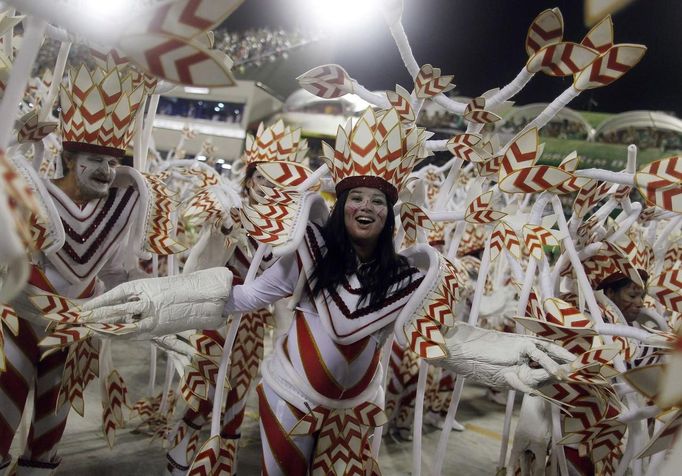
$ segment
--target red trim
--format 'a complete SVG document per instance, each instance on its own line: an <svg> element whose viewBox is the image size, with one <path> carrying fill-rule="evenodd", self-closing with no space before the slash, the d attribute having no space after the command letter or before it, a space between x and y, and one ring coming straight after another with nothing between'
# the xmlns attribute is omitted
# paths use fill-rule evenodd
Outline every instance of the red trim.
<svg viewBox="0 0 682 476"><path fill-rule="evenodd" d="M353 398L362 393L369 385L373 379L379 362L380 354L380 348L375 349L372 360L359 381L350 388L346 388L335 380L331 372L326 366L320 353L313 335L300 311L296 317L296 323L299 352L307 378L315 390L328 398L341 399ZM348 349L354 346L349 344Z"/></svg>
<svg viewBox="0 0 682 476"><path fill-rule="evenodd" d="M71 141L64 141L62 144L63 149L72 152L82 152L106 155L119 158L125 156L125 149L121 149L102 145Z"/></svg>
<svg viewBox="0 0 682 476"><path fill-rule="evenodd" d="M54 294L58 294L57 292L46 277L40 268L34 264L31 267L29 279L28 283L40 289Z"/></svg>
<svg viewBox="0 0 682 476"><path fill-rule="evenodd" d="M263 432L264 433L273 456L283 474L289 476L306 476L308 468L308 463L301 453L299 449L294 445L289 436L284 430L279 421L271 409L263 388L261 383L257 388L259 403L259 410Z"/></svg>
<svg viewBox="0 0 682 476"><path fill-rule="evenodd" d="M344 191L359 187L366 187L375 188L385 193L392 206L398 200L398 192L395 186L379 176L369 176L353 176L344 178L337 184L335 188L338 197Z"/></svg>

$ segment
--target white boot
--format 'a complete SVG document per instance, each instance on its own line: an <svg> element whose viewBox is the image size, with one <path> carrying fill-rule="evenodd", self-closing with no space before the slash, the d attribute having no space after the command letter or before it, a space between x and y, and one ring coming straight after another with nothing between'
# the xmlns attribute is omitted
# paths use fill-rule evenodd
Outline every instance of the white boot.
<svg viewBox="0 0 682 476"><path fill-rule="evenodd" d="M49 462L38 461L19 458L14 469L16 476L48 476L54 474L61 461L61 458L56 458Z"/></svg>
<svg viewBox="0 0 682 476"><path fill-rule="evenodd" d="M191 462L188 458L187 449L190 440L195 433L200 430L190 427L185 421L181 420L176 431L180 431L180 427L184 425L185 427L185 433L183 439L174 447L167 452L166 456L167 462L165 475L179 476L183 476L187 474Z"/></svg>

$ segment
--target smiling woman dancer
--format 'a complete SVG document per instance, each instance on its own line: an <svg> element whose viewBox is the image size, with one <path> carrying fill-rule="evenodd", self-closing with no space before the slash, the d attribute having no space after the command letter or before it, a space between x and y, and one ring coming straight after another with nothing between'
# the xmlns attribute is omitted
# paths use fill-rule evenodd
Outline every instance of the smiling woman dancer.
<svg viewBox="0 0 682 476"><path fill-rule="evenodd" d="M263 360L263 380L258 388L264 475L341 474L379 472L368 447L370 428L385 423L380 352L390 333L408 324L413 316L423 317L427 296L440 285L447 263L433 248L421 244L397 254L391 244L395 223L393 207L412 167L422 154L424 131L402 122L396 109L378 112L368 109L354 127L340 128L335 149L324 145L338 199L327 222L320 196L312 193L302 194L295 216L283 223L298 231L290 236L304 236L295 252L283 256L252 283L231 287L218 283L225 275L225 269L206 270L179 278L162 278L128 283L84 307L95 320L115 315L129 321L137 317L141 332L157 335L196 325L196 319L204 319L203 327L224 323L223 315L257 309L302 290L294 319L288 331L275 344L273 353ZM458 323L449 333L444 346L447 354L439 364L467 377L496 386L508 381L525 390L549 380L560 364L573 359L571 354L548 342L525 336L497 333ZM544 368L530 368L530 360L536 361Z"/></svg>

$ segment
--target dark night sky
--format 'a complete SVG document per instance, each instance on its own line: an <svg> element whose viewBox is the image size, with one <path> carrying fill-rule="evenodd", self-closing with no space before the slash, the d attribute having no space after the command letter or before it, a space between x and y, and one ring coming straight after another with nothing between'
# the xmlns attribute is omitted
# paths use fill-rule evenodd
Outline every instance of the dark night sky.
<svg viewBox="0 0 682 476"><path fill-rule="evenodd" d="M458 94L475 96L491 88L504 85L513 79L527 60L524 48L525 32L535 16L546 8L559 7L564 17L565 28L564 39L579 42L588 29L583 22L583 1L579 0L406 0L403 21L417 61L421 64L429 63L441 68L444 74L454 74ZM570 104L573 109L588 110L592 100L594 110L614 112L642 109L672 111L682 118L682 101L679 90L682 85L682 0L637 0L613 16L616 43L641 43L648 47L647 53L639 64L622 78L607 87L584 93ZM397 82L409 89L411 82L386 25L378 18L366 28L329 42L328 61L342 65L353 77L370 89L390 89ZM310 24L310 19L300 12L300 0L247 0L224 24L229 29L242 30L249 27L278 26L289 29ZM571 78L552 78L537 74L528 87L513 99L519 104L550 101L570 85Z"/></svg>

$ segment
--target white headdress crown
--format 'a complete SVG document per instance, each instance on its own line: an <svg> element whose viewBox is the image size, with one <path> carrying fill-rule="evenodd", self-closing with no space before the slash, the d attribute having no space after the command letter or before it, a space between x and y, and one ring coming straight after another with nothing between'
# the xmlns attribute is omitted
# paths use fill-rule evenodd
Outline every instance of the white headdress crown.
<svg viewBox="0 0 682 476"><path fill-rule="evenodd" d="M92 73L82 64L76 72L71 70L68 90L63 84L60 89L61 121L61 131L64 149L75 152L84 151L116 156L123 156L132 137L135 117L145 97L145 85L140 75L129 72L124 76L116 66L107 70L97 67Z"/></svg>
<svg viewBox="0 0 682 476"><path fill-rule="evenodd" d="M265 162L300 162L306 157L307 151L307 141L301 138L301 129L292 130L289 126L285 126L283 120L279 120L267 128L261 122L255 137L249 134L246 139L244 157L247 167L255 167L257 164Z"/></svg>
<svg viewBox="0 0 682 476"><path fill-rule="evenodd" d="M334 148L323 142L323 156L327 163L336 188L337 195L352 188L364 186L377 188L383 191L391 203L395 203L412 169L425 154L424 145L429 134L423 129L415 127L413 123L401 123L401 116L395 108L379 111L368 108L357 121L355 125L349 120L344 128L339 126Z"/></svg>

